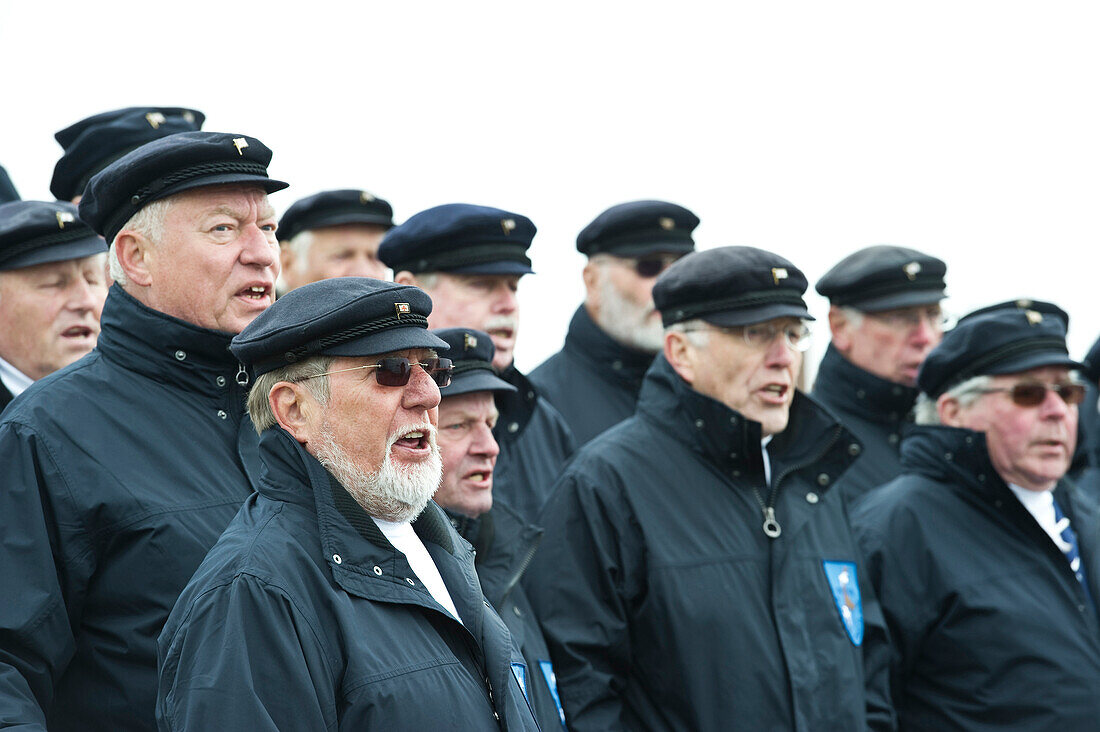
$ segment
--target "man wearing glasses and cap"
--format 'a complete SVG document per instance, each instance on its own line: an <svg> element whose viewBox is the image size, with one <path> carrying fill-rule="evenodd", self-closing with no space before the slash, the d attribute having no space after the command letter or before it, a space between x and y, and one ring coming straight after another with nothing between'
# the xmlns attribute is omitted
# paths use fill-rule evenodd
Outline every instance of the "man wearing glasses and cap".
<svg viewBox="0 0 1100 732"><path fill-rule="evenodd" d="M663 348L645 377L636 414L587 443L566 467L541 518L547 535L534 559L527 585L551 652L567 720L572 730L666 729L727 730L734 726L773 730L848 730L891 727L883 667L864 667L864 647L882 642L882 615L866 581L843 501L835 493L861 449L835 418L795 389L811 318L802 297L806 277L787 259L752 247L725 247L688 254L660 275L652 293L666 329Z"/></svg>
<svg viewBox="0 0 1100 732"><path fill-rule="evenodd" d="M16 201L0 205L0 410L35 381L81 358L95 346L100 327L99 320L107 290L105 275L106 242L78 218L75 206L61 202Z"/></svg>
<svg viewBox="0 0 1100 732"><path fill-rule="evenodd" d="M202 563L168 619L158 643L160 678L156 715L162 729L304 730L538 730L526 699L527 669L504 625L483 596L474 568L474 551L453 529L442 510L430 500L440 483L442 463L436 440L440 389L450 382L452 364L437 354L449 345L426 330L432 302L420 289L364 278L325 279L287 293L232 341L232 352L258 374L247 407L260 438L261 470L258 487Z"/></svg>
<svg viewBox="0 0 1100 732"><path fill-rule="evenodd" d="M916 376L921 363L942 336L945 319L939 302L945 297L945 262L913 249L878 244L858 251L841 260L817 282L816 290L830 301L829 325L833 338L817 372L812 395L833 412L856 434L864 448L864 457L853 468L843 490L850 500L896 477L900 472L899 448L904 426L911 424L911 411L917 395Z"/></svg>
<svg viewBox="0 0 1100 732"><path fill-rule="evenodd" d="M1100 580L1097 509L1064 478L1074 452L1078 410L1085 389L1074 373L1081 366L1067 356L1064 320L1038 310L998 309L960 321L923 363L918 378L917 424L902 443L903 474L857 503L851 521L866 555L870 578L881 601L893 644L891 682L900 728L910 730L1003 730L1095 729L1100 715L1100 625L1095 602Z"/></svg>
<svg viewBox="0 0 1100 732"><path fill-rule="evenodd" d="M243 411L249 372L227 351L232 336L272 303L278 268L274 212L266 195L287 185L266 175L272 152L256 138L223 133L185 132L157 139L120 158L92 178L79 205L79 217L112 244L108 256L114 284L105 298L97 347L79 362L37 381L7 407L0 422L0 574L0 720L30 730L155 730L156 637L178 594L252 489L248 465L257 460L256 436Z"/></svg>
<svg viewBox="0 0 1100 732"><path fill-rule="evenodd" d="M587 296L572 318L562 349L530 373L531 381L565 418L579 445L584 443L607 428L632 415L645 372L661 348L663 336L660 314L653 304L652 289L658 275L673 262L695 249L692 233L700 221L690 210L672 203L648 200L620 204L607 209L581 231L576 240L577 250L589 257L582 273Z"/></svg>

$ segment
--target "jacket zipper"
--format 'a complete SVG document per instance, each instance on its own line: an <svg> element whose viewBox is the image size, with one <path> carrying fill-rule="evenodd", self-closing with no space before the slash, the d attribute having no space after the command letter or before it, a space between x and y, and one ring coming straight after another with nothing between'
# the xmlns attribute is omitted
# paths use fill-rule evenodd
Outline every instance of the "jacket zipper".
<svg viewBox="0 0 1100 732"><path fill-rule="evenodd" d="M767 502L763 499L758 489L754 486L752 487L753 493L762 510L764 519L762 529L765 535L772 539L778 538L782 532L781 526L777 520L775 514L774 504L781 482L792 473L816 462L826 455L838 441L843 430L837 425L831 438L824 448L811 458L799 464L792 466L781 472L773 482L769 492Z"/></svg>

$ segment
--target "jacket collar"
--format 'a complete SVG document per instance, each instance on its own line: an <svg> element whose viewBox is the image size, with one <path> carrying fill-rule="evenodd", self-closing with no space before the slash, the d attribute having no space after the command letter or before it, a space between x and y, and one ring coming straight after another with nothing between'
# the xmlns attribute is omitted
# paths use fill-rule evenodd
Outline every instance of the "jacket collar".
<svg viewBox="0 0 1100 732"><path fill-rule="evenodd" d="M475 562L482 587L486 595L494 606L499 608L522 577L542 538L543 529L527 523L519 514L498 499L494 499L491 510L475 519L447 511L447 516L460 535L472 544L477 552Z"/></svg>
<svg viewBox="0 0 1100 732"><path fill-rule="evenodd" d="M645 373L654 360L654 354L629 348L615 341L594 322L583 303L574 314L564 342L564 350L587 364L604 379L613 383L620 383L635 393L640 389Z"/></svg>
<svg viewBox="0 0 1100 732"><path fill-rule="evenodd" d="M499 374L502 379L516 388L516 392L496 392L495 400L499 413L498 423L494 433L499 442L520 435L533 415L538 397L535 387L525 375L518 371L513 363Z"/></svg>
<svg viewBox="0 0 1100 732"><path fill-rule="evenodd" d="M228 350L232 334L202 328L147 307L115 284L110 289L103 308L97 348L105 357L131 371L196 392L217 395L224 392L225 386L234 382L243 368Z"/></svg>
<svg viewBox="0 0 1100 732"><path fill-rule="evenodd" d="M830 402L834 401L843 405L844 409L870 421L893 425L906 420L917 398L918 390L883 379L853 364L830 343L819 367L817 380L827 392Z"/></svg>

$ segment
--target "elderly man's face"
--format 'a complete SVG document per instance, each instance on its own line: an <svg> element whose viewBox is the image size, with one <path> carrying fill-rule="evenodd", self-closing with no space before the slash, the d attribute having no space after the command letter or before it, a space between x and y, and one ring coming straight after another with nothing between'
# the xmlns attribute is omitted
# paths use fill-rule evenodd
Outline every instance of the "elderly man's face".
<svg viewBox="0 0 1100 732"><path fill-rule="evenodd" d="M433 302L433 308L429 318L429 327L433 329L452 327L474 328L489 332L496 350L492 365L499 369L504 369L512 363L518 331L519 311L517 293L520 275L467 275L440 273L435 286L427 291Z"/></svg>
<svg viewBox="0 0 1100 732"><path fill-rule="evenodd" d="M378 247L387 230L380 225L360 224L350 224L310 230L311 240L304 256L300 256L288 246L284 247L281 253L283 276L289 290L317 281L336 277L357 276L385 280L389 269L377 257Z"/></svg>
<svg viewBox="0 0 1100 732"><path fill-rule="evenodd" d="M144 255L151 278L147 303L155 309L203 328L236 334L273 302L275 282L280 270L275 233L275 213L262 189L216 186L187 191L176 196L165 218L163 239Z"/></svg>
<svg viewBox="0 0 1100 732"><path fill-rule="evenodd" d="M99 321L107 290L104 267L105 255L99 254L77 259L36 265L0 273L0 356L30 378L37 380L77 360L95 347L100 329Z"/></svg>
<svg viewBox="0 0 1100 732"><path fill-rule="evenodd" d="M443 480L434 498L442 507L475 519L492 507L492 473L500 450L492 434L498 415L492 392L482 391L443 398L439 408L439 444L443 461Z"/></svg>
<svg viewBox="0 0 1100 732"><path fill-rule="evenodd" d="M585 278L587 292L586 301L591 315L600 328L618 342L630 348L654 353L660 350L663 336L661 317L654 305L652 291L657 275L682 255L675 253L655 253L637 259L603 255L598 255L586 265ZM652 276L639 275L639 260L649 265Z"/></svg>
<svg viewBox="0 0 1100 732"><path fill-rule="evenodd" d="M860 368L888 381L908 386L915 386L918 370L924 359L942 338L942 312L939 305L925 305L864 314L858 326L846 318L838 325L833 315L833 344L847 359Z"/></svg>
<svg viewBox="0 0 1100 732"><path fill-rule="evenodd" d="M1030 490L1045 490L1051 488L1068 470L1076 445L1078 411L1076 406L1068 404L1052 390L1048 390L1038 406L1021 406L1014 403L1008 390L986 393L966 407L959 407L957 413L944 412L946 399L940 398L941 419L947 424L984 432L991 460L999 475L1006 481ZM1070 382L1070 372L1064 367L1043 367L1016 374L994 376L990 389L1010 389L1014 384L1030 381L1046 384Z"/></svg>
<svg viewBox="0 0 1100 732"><path fill-rule="evenodd" d="M758 332L776 331L776 336L766 342L751 344L745 338L745 328L721 328L708 325L709 338L704 348L689 348L692 375L691 384L694 389L723 403L747 418L761 423L763 435L777 434L786 428L798 374L802 361L802 353L794 348L783 335L786 330L797 331L803 327L800 320L793 318L779 318L747 327Z"/></svg>

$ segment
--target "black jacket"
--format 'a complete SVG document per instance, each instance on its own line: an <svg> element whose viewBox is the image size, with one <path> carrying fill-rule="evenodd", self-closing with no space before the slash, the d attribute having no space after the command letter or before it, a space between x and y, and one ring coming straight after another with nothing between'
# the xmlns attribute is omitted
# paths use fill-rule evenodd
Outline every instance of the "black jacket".
<svg viewBox="0 0 1100 732"><path fill-rule="evenodd" d="M81 360L35 382L10 405L0 421L0 653L0 725L21 723L30 729L118 731L155 729L156 656L155 640L177 596L252 489L245 465L258 462L257 436L244 411L245 389L235 382L239 366L228 350L230 335L200 328L146 308L115 285L107 296L97 348Z"/></svg>
<svg viewBox="0 0 1100 732"><path fill-rule="evenodd" d="M811 395L837 416L845 427L852 431L863 445L863 454L846 476L842 491L849 501L897 477L901 472L900 445L904 430L911 424L909 416L918 394L917 388L900 385L881 378L854 365L830 344L819 367Z"/></svg>
<svg viewBox="0 0 1100 732"><path fill-rule="evenodd" d="M7 404L13 400L13 396L4 384L0 381L0 413L2 413Z"/></svg>
<svg viewBox="0 0 1100 732"><path fill-rule="evenodd" d="M915 427L902 445L904 475L854 504L852 522L866 555L869 575L878 592L894 643L891 684L901 730L1093 730L1100 724L1100 625L1065 557L993 469L982 433L947 427ZM1054 495L1075 527L1091 588L1100 587L1100 551L1096 509L1065 482L1056 487Z"/></svg>
<svg viewBox="0 0 1100 732"><path fill-rule="evenodd" d="M542 539L543 529L527 523L513 510L496 498L490 511L475 519L448 513L455 528L476 549L475 566L483 591L510 631L513 640L527 663L529 691L538 722L544 732L554 732L562 727L564 720L551 660L536 617L521 582Z"/></svg>
<svg viewBox="0 0 1100 732"><path fill-rule="evenodd" d="M250 497L196 572L171 614L158 641L159 683L156 718L161 730L277 730L281 732L328 730L538 730L518 679L528 674L504 624L484 599L475 573L473 549L454 532L441 509L431 502L413 525L438 568L463 623L458 622L438 604L373 521L326 470L282 429L273 427L260 438L263 467L257 493Z"/></svg>
<svg viewBox="0 0 1100 732"><path fill-rule="evenodd" d="M625 347L606 334L591 318L582 304L573 316L562 349L531 372L530 379L549 402L562 414L572 431L578 445L583 445L604 430L633 415L645 372L653 361L654 355Z"/></svg>
<svg viewBox="0 0 1100 732"><path fill-rule="evenodd" d="M857 730L865 728L869 706L885 728L891 725L884 671L864 670L861 644L881 643L882 615L864 579L844 505L832 492L860 450L849 434L810 399L797 395L788 428L770 442L775 517L783 531L774 539L763 534L763 512L753 492L754 485L766 499L759 424L692 390L659 355L646 377L635 416L603 433L578 452L564 472L542 516L546 534L526 582L554 661L566 716L572 730L804 730Z"/></svg>
<svg viewBox="0 0 1100 732"><path fill-rule="evenodd" d="M494 493L502 498L528 522L534 522L551 489L565 461L573 452L575 445L574 438L565 421L555 408L540 395L533 384L512 365L499 376L517 388L517 392L498 392L495 399L500 416L493 433L500 447L500 453L494 471Z"/></svg>

